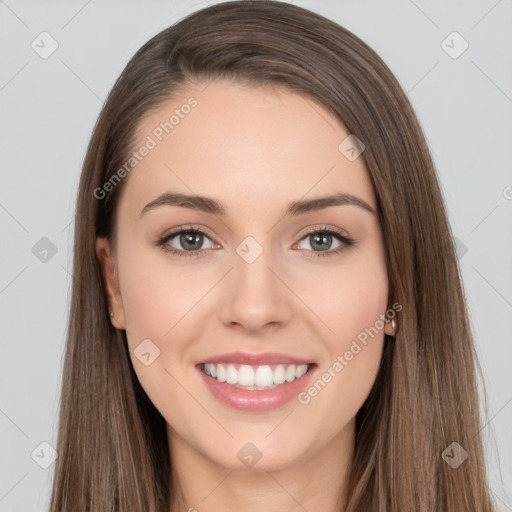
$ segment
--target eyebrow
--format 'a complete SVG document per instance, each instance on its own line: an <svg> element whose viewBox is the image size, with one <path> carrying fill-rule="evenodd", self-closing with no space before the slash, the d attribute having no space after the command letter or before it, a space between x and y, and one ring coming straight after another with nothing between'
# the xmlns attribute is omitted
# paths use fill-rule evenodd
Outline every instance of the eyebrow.
<svg viewBox="0 0 512 512"><path fill-rule="evenodd" d="M158 207L163 206L176 206L201 211L220 216L225 216L227 212L223 205L217 201L209 197L170 192L165 192L144 206L139 216L139 218L145 213ZM296 216L316 211L335 206L351 205L356 206L369 212L374 214L377 212L366 202L354 195L343 193L328 196L293 202L287 206L284 216Z"/></svg>

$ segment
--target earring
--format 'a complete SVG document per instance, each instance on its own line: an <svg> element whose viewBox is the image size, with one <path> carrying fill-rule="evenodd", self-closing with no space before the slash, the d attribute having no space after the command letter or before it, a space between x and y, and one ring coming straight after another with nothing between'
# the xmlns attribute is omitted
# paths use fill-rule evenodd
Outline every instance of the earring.
<svg viewBox="0 0 512 512"><path fill-rule="evenodd" d="M114 316L114 315L113 311L109 311L111 312L109 313L111 318L115 317Z"/></svg>
<svg viewBox="0 0 512 512"><path fill-rule="evenodd" d="M396 328L396 322L394 318L392 318L391 321L391 325L394 331Z"/></svg>

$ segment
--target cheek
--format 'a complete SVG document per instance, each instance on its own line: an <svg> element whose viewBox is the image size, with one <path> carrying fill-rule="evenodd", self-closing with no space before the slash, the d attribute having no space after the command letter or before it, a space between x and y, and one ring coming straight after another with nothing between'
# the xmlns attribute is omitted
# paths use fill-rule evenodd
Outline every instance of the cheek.
<svg viewBox="0 0 512 512"><path fill-rule="evenodd" d="M378 320L386 311L388 299L388 279L386 265L379 246L375 250L349 254L347 258L340 261L339 265L320 268L315 273L309 272L307 279L298 276L295 286L298 294L315 314L313 321L318 325L323 324L322 339L332 357L333 355L345 352L350 346L352 341L359 336L364 339L365 329L370 329L376 325L380 332L383 328L383 322ZM306 271L301 276L308 275Z"/></svg>
<svg viewBox="0 0 512 512"><path fill-rule="evenodd" d="M333 306L330 310L330 316L336 336L330 343L339 346L339 350L348 349L353 339L364 340L365 334L370 330L375 334L375 328L382 330L384 325L380 317L385 311L387 306L388 288L386 269L377 265L372 271L368 268L362 269L359 273L356 269L340 278L339 282L334 281L334 285L339 290L332 302Z"/></svg>
<svg viewBox="0 0 512 512"><path fill-rule="evenodd" d="M371 386L378 370L384 337L384 320L382 319L387 307L388 295L388 285L387 272L384 264L376 263L375 265L360 269L360 272L355 272L346 279L347 292L342 295L339 313L335 325L335 330L340 334L336 343L336 357L343 355L344 367L343 372L346 372L347 386L351 387L360 385L366 381L366 387Z"/></svg>
<svg viewBox="0 0 512 512"><path fill-rule="evenodd" d="M379 368L384 340L384 323L382 319L388 305L388 279L384 258L374 257L380 253L376 250L371 257L365 258L359 254L334 272L330 271L324 293L309 296L310 303L325 325L322 338L324 353L314 381L301 402L311 411L317 411L312 417L321 418L320 411L330 407L334 420L333 425L342 424L355 415L370 392ZM341 403L340 407L332 406Z"/></svg>
<svg viewBox="0 0 512 512"><path fill-rule="evenodd" d="M330 334L327 330L323 339L327 355L318 369L315 378L299 400L310 414L311 421L317 423L317 427L326 438L335 434L337 426L344 424L354 417L366 399L374 383L380 364L384 339L384 322L381 317L386 312L388 295L388 282L386 266L383 259L374 258L346 267L346 271L331 274L329 295L323 297L321 305L327 309L322 318L335 334ZM330 409L331 422L327 426L321 424L322 410Z"/></svg>
<svg viewBox="0 0 512 512"><path fill-rule="evenodd" d="M186 416L182 414L188 397L173 377L177 377L185 356L189 337L183 335L184 331L193 336L193 324L197 325L197 318L199 301L205 287L198 286L193 273L183 271L175 265L170 264L157 248L138 247L134 243L132 247L125 246L123 256L118 262L126 330L130 355L134 370L141 385L157 409L174 425L179 425ZM147 366L140 357L146 352L150 354L150 361ZM187 389L193 393L198 393L188 384Z"/></svg>
<svg viewBox="0 0 512 512"><path fill-rule="evenodd" d="M141 248L133 247L119 263L121 280L122 296L127 331L134 339L138 337L154 339L162 341L171 337L175 325L179 330L179 324L184 318L188 322L194 313L194 306L198 304L206 286L198 286L197 276L189 270L185 271L177 265L169 263L158 248Z"/></svg>

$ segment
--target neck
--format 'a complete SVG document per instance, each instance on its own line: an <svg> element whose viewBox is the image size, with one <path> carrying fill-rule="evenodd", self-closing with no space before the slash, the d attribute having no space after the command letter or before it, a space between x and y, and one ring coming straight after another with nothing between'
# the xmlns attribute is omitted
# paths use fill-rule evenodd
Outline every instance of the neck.
<svg viewBox="0 0 512 512"><path fill-rule="evenodd" d="M274 470L243 470L224 467L194 449L178 433L168 426L168 431L175 491L171 512L215 512L221 510L243 510L247 512L289 512L303 510L321 510L325 512L340 512L345 509L348 496L348 484L354 445L355 425L354 420L318 452L313 455L291 463L287 467Z"/></svg>

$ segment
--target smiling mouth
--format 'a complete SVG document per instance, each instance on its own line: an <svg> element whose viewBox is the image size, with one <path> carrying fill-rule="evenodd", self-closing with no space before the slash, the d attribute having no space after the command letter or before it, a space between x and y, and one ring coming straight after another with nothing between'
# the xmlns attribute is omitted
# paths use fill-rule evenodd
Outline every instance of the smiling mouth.
<svg viewBox="0 0 512 512"><path fill-rule="evenodd" d="M225 383L237 388L247 390L266 390L278 387L287 383L290 383L300 378L310 371L314 364L288 364L266 365L254 365L227 363L204 363L199 366L206 375L219 382Z"/></svg>

